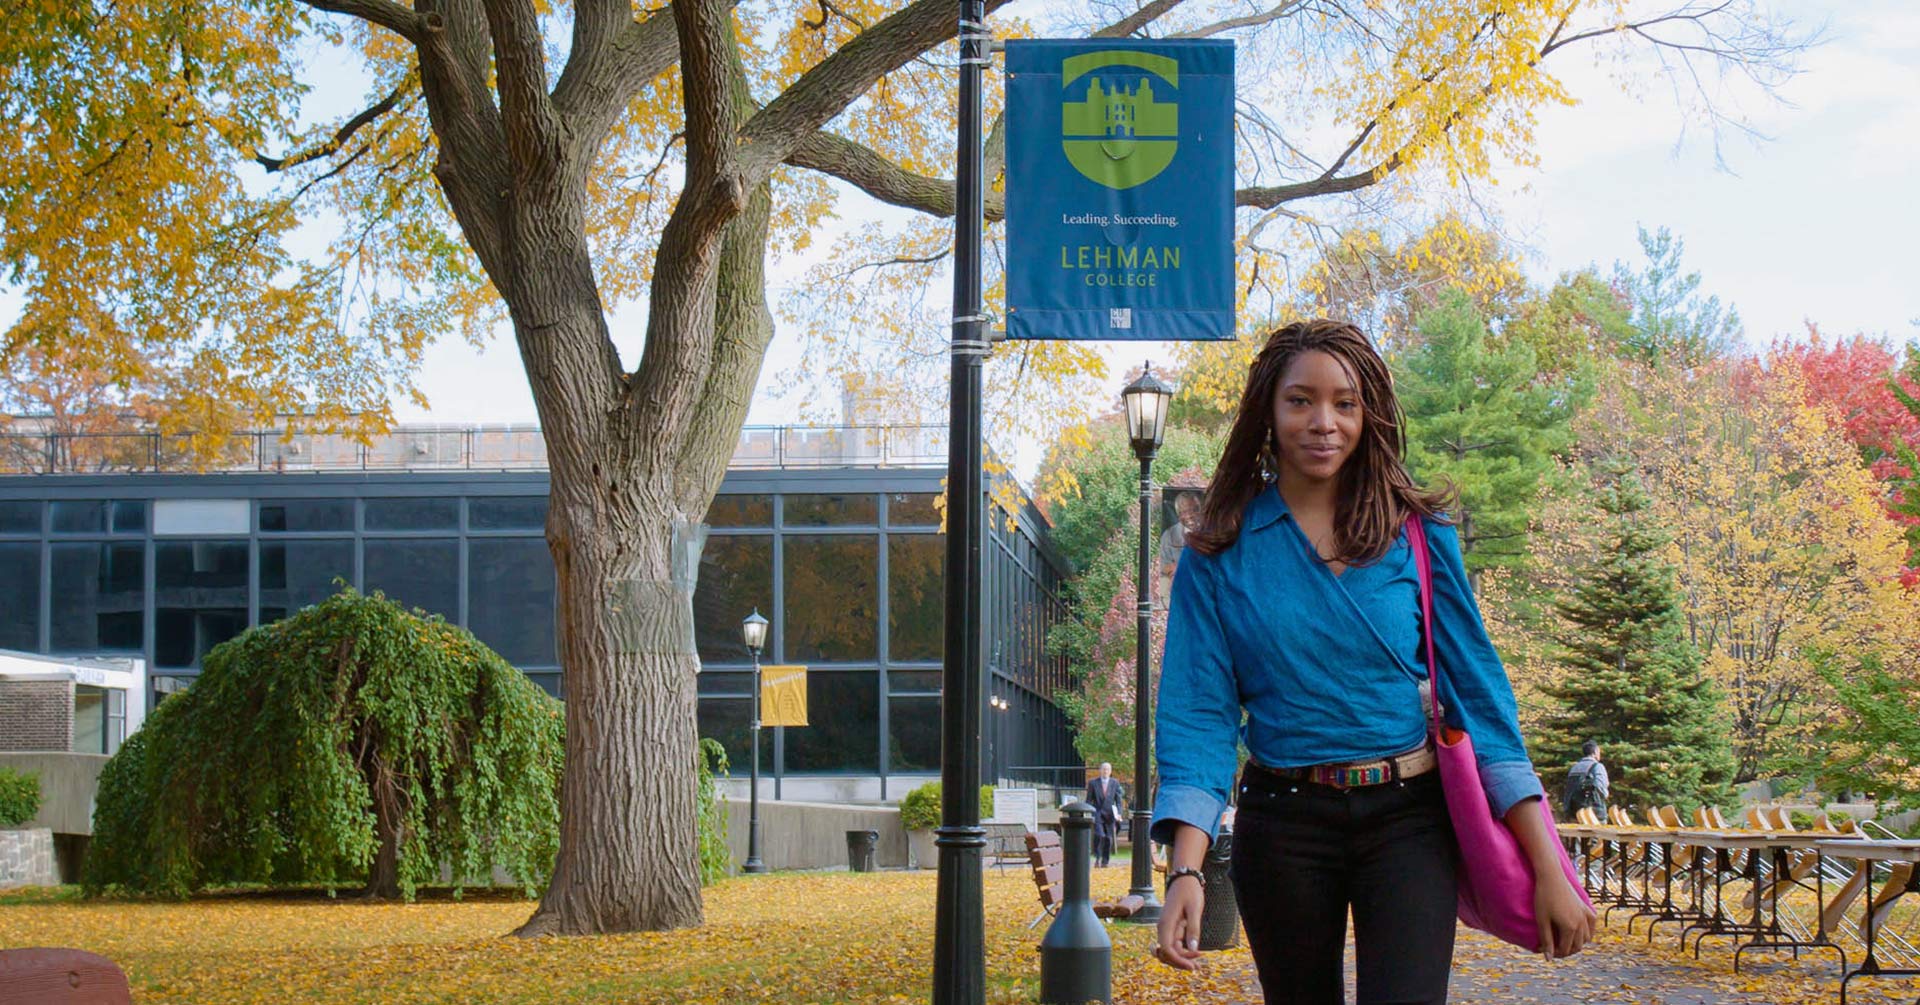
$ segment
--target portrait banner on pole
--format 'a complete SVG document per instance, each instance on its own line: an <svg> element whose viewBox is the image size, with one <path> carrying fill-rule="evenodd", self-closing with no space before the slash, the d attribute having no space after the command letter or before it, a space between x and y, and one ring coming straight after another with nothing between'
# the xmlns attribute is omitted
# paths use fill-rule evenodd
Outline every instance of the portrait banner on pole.
<svg viewBox="0 0 1920 1005"><path fill-rule="evenodd" d="M808 725L807 680L807 667L794 665L766 665L761 668L762 681L761 686L762 723L764 727Z"/></svg>
<svg viewBox="0 0 1920 1005"><path fill-rule="evenodd" d="M1007 45L1007 334L1014 339L1115 340L1221 340L1234 338L1233 154L1234 46L1230 40L1008 40Z"/></svg>

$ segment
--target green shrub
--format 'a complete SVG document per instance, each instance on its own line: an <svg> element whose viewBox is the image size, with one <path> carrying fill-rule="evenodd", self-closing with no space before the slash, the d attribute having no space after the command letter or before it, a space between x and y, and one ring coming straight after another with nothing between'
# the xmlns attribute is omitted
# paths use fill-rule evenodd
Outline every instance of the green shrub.
<svg viewBox="0 0 1920 1005"><path fill-rule="evenodd" d="M911 830L930 830L938 827L941 822L941 782L932 780L916 788L903 797L900 804L901 822L904 829ZM993 804L993 785L982 785L980 789L980 816L985 818L991 815Z"/></svg>
<svg viewBox="0 0 1920 1005"><path fill-rule="evenodd" d="M727 875L732 860L727 841L727 819L725 803L720 799L715 776L728 774L729 761L723 745L711 738L701 738L695 754L697 785L697 831L701 885L710 885Z"/></svg>
<svg viewBox="0 0 1920 1005"><path fill-rule="evenodd" d="M1854 819L1851 814L1845 811L1833 811L1828 814L1830 822L1837 828L1842 828L1847 824L1853 822Z"/></svg>
<svg viewBox="0 0 1920 1005"><path fill-rule="evenodd" d="M37 774L17 772L11 769L0 767L0 828L18 827L33 819L37 814L41 803L41 796Z"/></svg>
<svg viewBox="0 0 1920 1005"><path fill-rule="evenodd" d="M84 882L90 893L118 890L182 896L211 884L362 886L375 895L412 897L420 885L440 882L445 869L455 887L486 880L497 865L531 893L547 880L558 845L558 788L563 752L562 706L467 631L406 610L384 598L347 590L286 619L250 630L210 651L194 687L162 702L102 771Z"/></svg>
<svg viewBox="0 0 1920 1005"><path fill-rule="evenodd" d="M1798 810L1791 810L1788 815L1789 821L1792 827L1797 830L1808 830L1812 828L1814 821L1812 815L1804 811Z"/></svg>

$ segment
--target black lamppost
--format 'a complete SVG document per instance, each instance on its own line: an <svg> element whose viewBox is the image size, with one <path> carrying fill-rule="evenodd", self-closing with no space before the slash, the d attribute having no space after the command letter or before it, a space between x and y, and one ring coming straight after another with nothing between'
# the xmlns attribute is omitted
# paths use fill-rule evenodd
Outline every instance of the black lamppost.
<svg viewBox="0 0 1920 1005"><path fill-rule="evenodd" d="M1151 565L1150 537L1152 490L1151 465L1164 436L1165 420L1173 389L1151 373L1150 362L1139 377L1122 391L1129 438L1140 465L1139 496L1139 529L1137 583L1136 705L1135 716L1135 773L1131 827L1131 894L1142 897L1145 906L1128 920L1139 923L1156 923L1162 907L1154 892L1150 838L1152 787L1149 735L1151 726L1150 663L1150 629L1153 576Z"/></svg>
<svg viewBox="0 0 1920 1005"><path fill-rule="evenodd" d="M980 823L978 793L981 780L981 728L986 696L982 596L985 521L984 445L982 435L983 364L990 347L982 271L982 234L985 216L983 82L991 40L984 0L961 0L957 5L959 50L950 393L941 753L942 822L936 833L938 868L931 998L934 1005L982 1005L986 995L983 853L986 832Z"/></svg>
<svg viewBox="0 0 1920 1005"><path fill-rule="evenodd" d="M752 726L752 751L750 778L750 811L748 856L742 867L743 873L764 873L768 871L760 856L760 826L758 807L761 723L761 679L760 656L765 644L769 622L755 610L742 623L743 642L754 658Z"/></svg>

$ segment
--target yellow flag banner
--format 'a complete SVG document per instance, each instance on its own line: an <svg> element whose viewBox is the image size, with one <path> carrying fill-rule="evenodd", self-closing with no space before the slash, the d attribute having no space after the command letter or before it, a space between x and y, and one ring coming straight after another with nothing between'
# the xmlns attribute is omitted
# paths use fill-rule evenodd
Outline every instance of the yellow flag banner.
<svg viewBox="0 0 1920 1005"><path fill-rule="evenodd" d="M807 667L794 665L770 665L762 667L761 704L762 725L767 727L780 726L807 726Z"/></svg>

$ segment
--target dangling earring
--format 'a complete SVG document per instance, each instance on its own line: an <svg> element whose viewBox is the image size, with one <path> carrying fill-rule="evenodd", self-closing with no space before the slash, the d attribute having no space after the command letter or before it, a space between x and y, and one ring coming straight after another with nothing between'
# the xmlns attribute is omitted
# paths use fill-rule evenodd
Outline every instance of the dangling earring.
<svg viewBox="0 0 1920 1005"><path fill-rule="evenodd" d="M1271 435L1269 431L1266 444L1261 448L1259 456L1259 478L1263 483L1272 484L1277 478L1278 459L1273 455L1271 447Z"/></svg>

